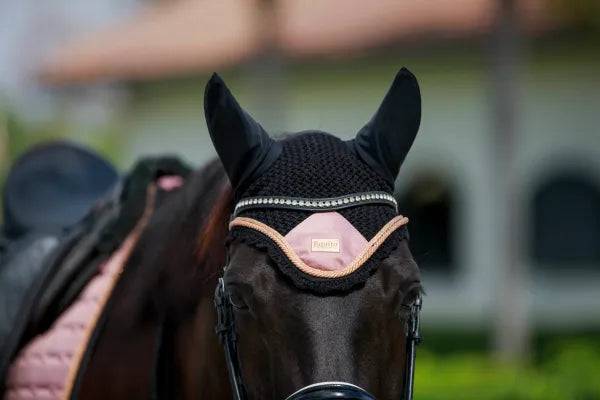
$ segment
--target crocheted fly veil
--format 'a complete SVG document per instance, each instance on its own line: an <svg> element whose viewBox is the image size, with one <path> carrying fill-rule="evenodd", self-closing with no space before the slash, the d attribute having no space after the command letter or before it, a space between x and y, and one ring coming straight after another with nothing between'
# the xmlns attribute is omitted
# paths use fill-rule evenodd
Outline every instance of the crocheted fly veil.
<svg viewBox="0 0 600 400"><path fill-rule="evenodd" d="M276 141L270 138L263 128L242 109L219 77L215 74L208 83L205 94L205 112L210 135L235 191L236 207L230 223L230 238L242 241L268 253L281 272L299 288L323 294L348 290L364 282L407 234L406 225L407 219L398 215L396 202L392 196L395 178L403 161L415 138L420 122L420 93L415 77L403 67L374 116L351 141L343 141L328 133L313 131L300 132Z"/></svg>

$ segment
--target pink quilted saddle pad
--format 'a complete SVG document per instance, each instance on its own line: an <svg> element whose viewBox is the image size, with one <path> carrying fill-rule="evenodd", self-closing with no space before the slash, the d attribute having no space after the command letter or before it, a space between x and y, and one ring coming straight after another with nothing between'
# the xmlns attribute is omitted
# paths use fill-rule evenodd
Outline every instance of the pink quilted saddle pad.
<svg viewBox="0 0 600 400"><path fill-rule="evenodd" d="M57 319L51 329L35 338L21 350L8 372L4 400L55 400L68 398L82 356L97 320L115 284L125 262L139 234L134 230L119 249L101 266L100 273L89 282L75 302Z"/></svg>
<svg viewBox="0 0 600 400"><path fill-rule="evenodd" d="M139 237L151 215L153 207L154 190L149 190L149 198L153 199L147 202L146 210L138 223L115 253L104 263L100 267L99 274L88 283L74 303L59 317L48 331L36 337L21 350L12 364L6 378L4 400L51 400L68 399L82 358L97 322ZM165 190L171 190L183 184L179 177L167 177L158 181L158 186Z"/></svg>

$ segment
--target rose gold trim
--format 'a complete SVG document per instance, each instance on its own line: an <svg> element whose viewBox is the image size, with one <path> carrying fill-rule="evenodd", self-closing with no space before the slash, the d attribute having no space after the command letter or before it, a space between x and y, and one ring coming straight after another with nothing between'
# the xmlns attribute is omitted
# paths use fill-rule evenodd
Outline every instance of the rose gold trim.
<svg viewBox="0 0 600 400"><path fill-rule="evenodd" d="M401 216L396 216L385 225L368 243L365 249L349 264L341 270L329 271L320 270L309 266L299 257L281 234L267 225L254 219L245 217L237 217L229 223L229 230L235 227L244 227L256 230L272 239L296 267L308 274L316 277L331 278L337 278L345 276L355 271L363 265L374 253L380 246L395 230L408 223L408 218Z"/></svg>
<svg viewBox="0 0 600 400"><path fill-rule="evenodd" d="M147 188L146 199L146 206L140 219L115 254L121 258L121 264L119 270L111 276L111 282L103 297L99 300L97 309L91 323L89 324L70 365L63 393L61 399L66 400L71 398L73 388L83 356L87 348L91 336L95 329L99 319L124 269L126 263L149 220L153 212L155 203L156 185L152 184Z"/></svg>

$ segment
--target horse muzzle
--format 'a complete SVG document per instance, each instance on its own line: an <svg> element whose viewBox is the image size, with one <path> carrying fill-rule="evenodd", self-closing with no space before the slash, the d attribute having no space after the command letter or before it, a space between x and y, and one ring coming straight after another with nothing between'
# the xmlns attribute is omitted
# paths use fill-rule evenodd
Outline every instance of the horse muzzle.
<svg viewBox="0 0 600 400"><path fill-rule="evenodd" d="M286 400L327 400L334 399L357 400L375 400L375 398L365 390L355 385L344 382L321 382L304 387L286 398Z"/></svg>

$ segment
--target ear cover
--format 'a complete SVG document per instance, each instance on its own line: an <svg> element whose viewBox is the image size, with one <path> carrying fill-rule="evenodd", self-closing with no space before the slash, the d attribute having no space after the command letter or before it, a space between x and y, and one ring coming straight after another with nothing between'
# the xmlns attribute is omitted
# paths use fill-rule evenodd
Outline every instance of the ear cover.
<svg viewBox="0 0 600 400"><path fill-rule="evenodd" d="M247 113L243 110L226 86L223 80L215 73L206 85L204 99L204 105L205 117L212 142L231 182L237 194L242 192L244 187L265 171L279 155L281 151L281 145L270 138L267 132Z"/></svg>
<svg viewBox="0 0 600 400"><path fill-rule="evenodd" d="M372 118L358 133L355 139L349 142L361 159L393 184L401 166L415 138L419 128L421 117L421 99L419 87L415 77L407 68L402 68L397 74L390 88L378 110Z"/></svg>

